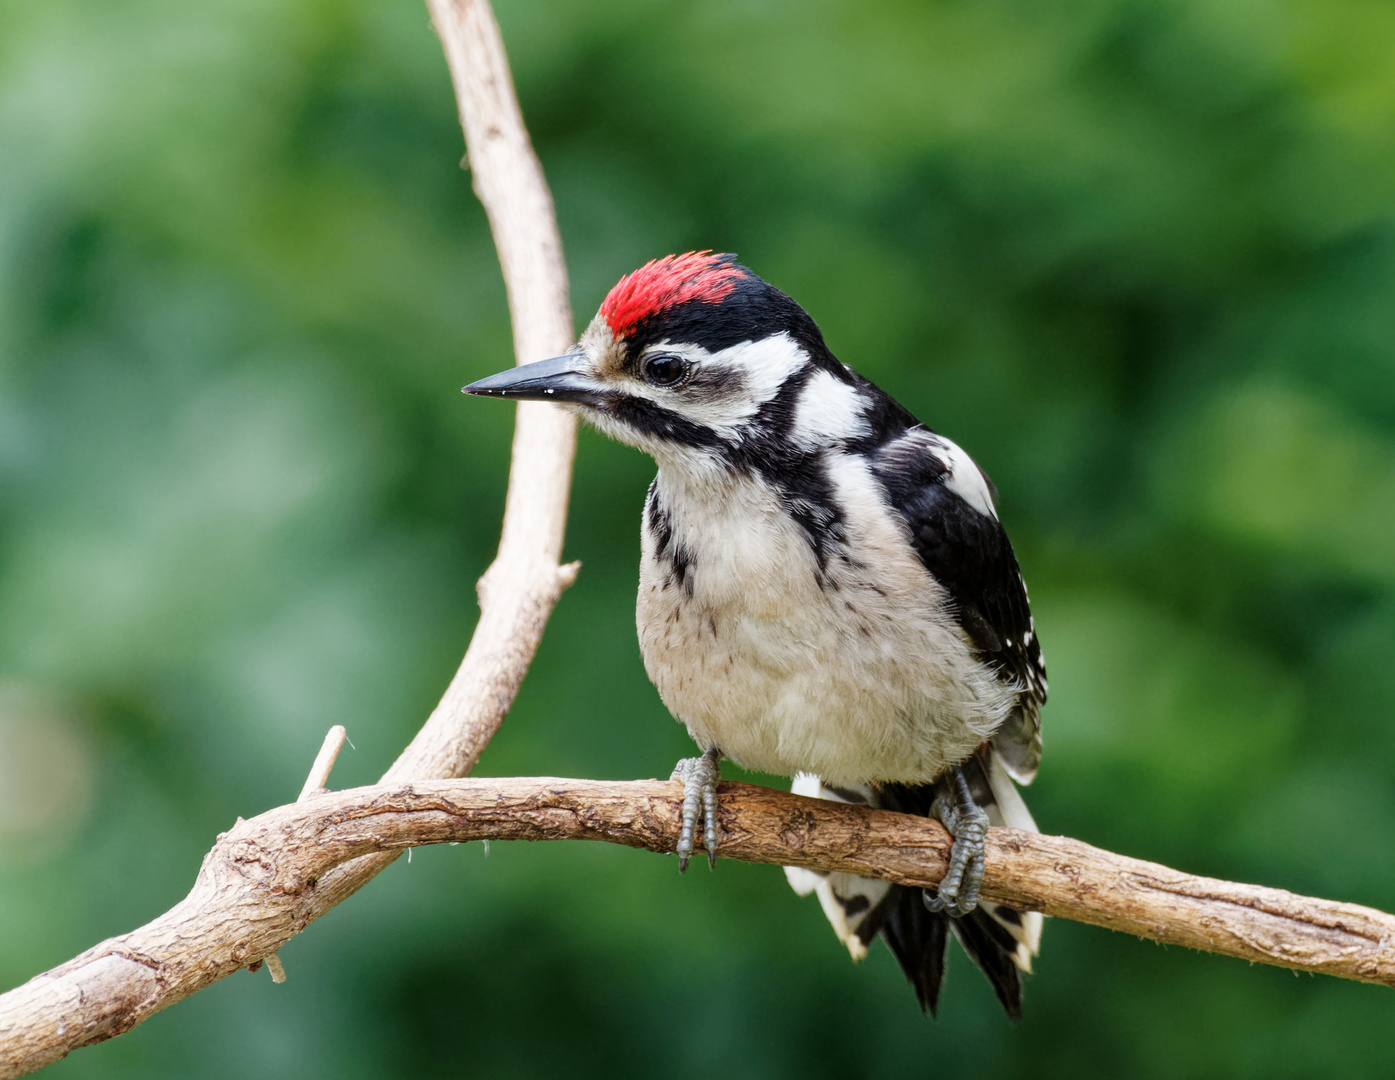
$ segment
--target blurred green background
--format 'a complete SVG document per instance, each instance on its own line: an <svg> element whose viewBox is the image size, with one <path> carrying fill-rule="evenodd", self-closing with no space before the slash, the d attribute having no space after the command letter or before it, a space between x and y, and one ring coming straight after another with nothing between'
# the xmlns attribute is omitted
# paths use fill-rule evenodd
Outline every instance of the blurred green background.
<svg viewBox="0 0 1395 1080"><path fill-rule="evenodd" d="M836 352L971 451L995 478L1032 595L1051 673L1044 768L1028 797L1043 828L1190 870L1395 909L1395 42L1395 7L1371 0L940 0L711 2L500 0L522 103L556 194L580 327L616 278L651 256L698 247L732 251L811 310ZM451 675L477 615L472 591L496 544L512 410L460 397L458 386L512 361L504 297L484 216L470 193L447 73L423 7L414 0L7 0L0 8L0 989L158 914L182 896L218 830L295 796L326 728L350 729L335 786L372 782L417 728ZM679 878L673 861L605 845L421 849L282 951L289 982L243 973L52 1069L53 1077L1038 1076L1390 1077L1395 1004L1389 990L1257 968L1058 921L1050 924L1019 1028L1005 1023L983 980L956 954L938 1023L924 1019L884 948L854 967L810 899L796 899L776 869L728 863ZM662 776L691 746L644 678L631 614L648 459L584 433L566 555L584 563L481 775Z"/></svg>

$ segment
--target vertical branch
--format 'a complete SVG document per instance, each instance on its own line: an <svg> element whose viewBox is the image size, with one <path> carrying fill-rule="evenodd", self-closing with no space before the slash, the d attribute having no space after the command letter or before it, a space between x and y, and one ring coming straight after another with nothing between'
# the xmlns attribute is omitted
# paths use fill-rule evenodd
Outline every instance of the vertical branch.
<svg viewBox="0 0 1395 1080"><path fill-rule="evenodd" d="M559 567L575 446L575 419L548 403L519 403L499 554L478 585L481 616L462 664L426 724L383 777L384 783L466 776L505 717L539 644L545 624L562 591L574 580L578 566ZM517 363L526 363L563 353L574 341L568 282L552 197L519 108L500 32L487 0L426 0L452 75L475 191L487 213L506 284ZM317 914L329 909L362 886L398 856L388 853L365 857L337 869L319 884Z"/></svg>
<svg viewBox="0 0 1395 1080"><path fill-rule="evenodd" d="M536 650L546 620L562 589L574 579L576 569L559 570L575 441L575 422L571 415L547 403L522 403L518 407L509 484L499 554L480 584L482 617L461 668L426 726L385 776L384 780L464 776L497 729ZM507 289L518 364L563 353L574 341L568 284L552 197L519 110L500 32L487 0L426 0L453 78L475 191L488 215Z"/></svg>
<svg viewBox="0 0 1395 1080"><path fill-rule="evenodd" d="M233 972L271 958L287 939L361 887L396 858L398 852L382 852L334 866L320 878L294 886L309 898L287 922L271 918L260 900L215 932L216 948L201 947L185 924L229 883L247 877L241 865L227 881L211 885L202 877L186 901L147 926L99 944L73 960L11 991L0 1002L0 1077L18 1076L64 1057L75 1048L122 1034L162 1009ZM574 420L550 404L519 406L502 537L496 559L480 582L481 616L462 664L426 724L384 776L386 782L453 778L467 774L501 723L535 654L547 619L578 568L559 566L575 442ZM486 207L506 281L518 362L527 362L563 352L573 339L567 280L551 196L523 123L501 39L487 0L427 0L451 70L477 193ZM332 756L328 751L314 773L327 775Z"/></svg>

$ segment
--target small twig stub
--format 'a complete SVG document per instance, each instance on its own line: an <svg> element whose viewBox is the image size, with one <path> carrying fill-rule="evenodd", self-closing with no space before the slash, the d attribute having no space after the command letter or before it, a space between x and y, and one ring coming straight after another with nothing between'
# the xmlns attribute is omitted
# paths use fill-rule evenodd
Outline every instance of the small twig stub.
<svg viewBox="0 0 1395 1080"><path fill-rule="evenodd" d="M347 738L345 726L335 725L329 729L298 797L298 801L302 801L316 792L326 788L330 774L337 760L338 755Z"/></svg>

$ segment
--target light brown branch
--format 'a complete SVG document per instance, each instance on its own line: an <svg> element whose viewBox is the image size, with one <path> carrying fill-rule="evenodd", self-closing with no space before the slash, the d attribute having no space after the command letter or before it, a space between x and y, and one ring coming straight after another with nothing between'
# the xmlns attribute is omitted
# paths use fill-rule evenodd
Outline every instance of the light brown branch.
<svg viewBox="0 0 1395 1080"><path fill-rule="evenodd" d="M577 568L559 566L575 438L571 419L547 404L520 405L499 555L480 583L481 617L466 655L439 706L377 787L334 793L320 791L334 762L329 739L299 801L238 824L208 853L189 897L149 925L105 942L0 997L0 1080L33 1071L79 1047L125 1032L157 1011L241 968L266 962L279 975L278 948L415 844L476 839L601 839L662 852L672 850L677 830L675 785L654 781L624 784L555 780L446 780L468 772L502 720L536 651L546 619ZM1193 877L1060 838L996 829L990 833L984 896L1151 938L1266 963L1395 986L1395 918L1372 909L1305 898L1276 890ZM426 0L451 65L477 191L488 213L504 271L520 364L562 352L573 339L566 278L550 195L521 120L497 27L485 0ZM917 886L934 884L943 872L949 837L933 822L738 785L723 785L721 806L725 857L852 872Z"/></svg>
<svg viewBox="0 0 1395 1080"><path fill-rule="evenodd" d="M317 755L301 791L297 801L303 801L313 794L327 787L328 779L347 736L346 728L342 725L334 725L329 730Z"/></svg>
<svg viewBox="0 0 1395 1080"><path fill-rule="evenodd" d="M466 776L502 722L534 657L547 621L563 590L574 581L580 564L560 565L575 444L575 421L568 413L546 403L521 403L518 408L501 541L496 559L478 583L481 616L463 661L425 725L383 776L385 782ZM568 283L552 197L523 121L499 30L487 0L426 0L452 75L476 193L487 213L506 284L517 363L522 364L562 353L574 340ZM340 903L393 861L395 854L373 856L336 869L318 890L318 905L306 923Z"/></svg>
<svg viewBox="0 0 1395 1080"><path fill-rule="evenodd" d="M563 591L575 578L577 566L559 566L575 442L575 421L552 405L519 405L502 536L496 559L479 583L481 617L461 665L426 724L384 776L386 782L461 776L469 771L503 719L534 656L548 617ZM517 362L525 363L563 352L574 340L567 281L551 195L523 123L498 28L486 0L426 0L452 72L477 193L488 215L508 290ZM120 1034L149 1015L244 965L271 958L277 946L245 947L267 936L253 930L268 920L249 909L250 926L224 926L239 962L229 969L224 952L182 969L177 980L140 950L101 946L65 967L63 978L39 977L5 997L6 1007L44 1019L41 1027L0 1028L1 1075L18 1075L60 1058L75 1047ZM294 933L356 891L397 857L388 851L331 867L317 883L312 907L298 911ZM192 897L166 916L175 925L191 911Z"/></svg>
<svg viewBox="0 0 1395 1080"><path fill-rule="evenodd" d="M238 823L208 854L190 896L165 915L129 934L120 936L0 997L0 1078L19 1076L57 1057L56 1050L73 1045L71 1033L127 1028L166 1004L279 948L321 910L321 890L337 868L369 855L390 855L426 843L478 840L600 840L669 853L676 842L681 785L660 781L604 782L540 778L431 781L327 792ZM990 831L983 892L985 898L1239 959L1395 986L1395 917L1369 908L1304 897L1286 891L1196 877L1069 839L996 828ZM723 857L846 872L922 887L939 882L951 840L939 824L925 819L802 797L749 785L723 784L719 794Z"/></svg>
<svg viewBox="0 0 1395 1080"><path fill-rule="evenodd" d="M384 776L384 781L465 775L502 721L536 650L547 619L560 594L575 578L577 566L559 567L575 443L575 420L557 407L543 403L519 404L499 555L479 584L482 616L461 667L423 729ZM563 353L574 341L567 277L552 198L519 110L499 30L486 0L426 0L453 77L476 192L487 212L507 287L517 363L527 363Z"/></svg>

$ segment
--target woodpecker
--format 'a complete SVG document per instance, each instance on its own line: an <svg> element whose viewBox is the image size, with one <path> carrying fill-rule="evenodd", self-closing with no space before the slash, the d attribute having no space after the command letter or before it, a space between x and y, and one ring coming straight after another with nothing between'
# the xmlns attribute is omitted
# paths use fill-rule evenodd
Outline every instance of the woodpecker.
<svg viewBox="0 0 1395 1080"><path fill-rule="evenodd" d="M939 818L954 837L949 869L938 889L918 890L848 875L786 869L797 893L815 892L838 936L856 959L880 933L928 1012L936 1011L951 933L987 976L1009 1016L1020 1017L1021 980L1038 948L1043 916L979 900L986 831L991 824L1036 830L1016 786L1033 780L1041 753L1040 716L1048 685L1025 585L995 507L996 488L970 457L832 354L815 322L795 301L728 256L703 251L655 259L619 280L574 348L562 356L508 370L463 387L469 395L557 401L608 435L651 455L659 468L644 505L637 627L645 666L663 701L704 751L673 770L686 786L677 855L686 868L701 820L703 845L714 865L718 844L715 791L723 756L748 769L793 777L796 793Z"/></svg>

